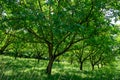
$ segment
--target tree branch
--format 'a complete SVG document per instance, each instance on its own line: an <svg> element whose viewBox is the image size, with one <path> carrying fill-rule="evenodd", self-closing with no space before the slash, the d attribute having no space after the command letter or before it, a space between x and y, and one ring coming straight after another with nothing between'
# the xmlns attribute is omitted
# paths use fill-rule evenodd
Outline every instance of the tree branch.
<svg viewBox="0 0 120 80"><path fill-rule="evenodd" d="M76 34L74 34L68 46L62 51L55 55L55 56L59 56L63 54L67 51L68 51L69 48L74 44L73 41L75 38Z"/></svg>
<svg viewBox="0 0 120 80"><path fill-rule="evenodd" d="M62 42L67 38L70 34L68 31L65 36L59 41L55 48L54 55L57 51L57 50Z"/></svg>
<svg viewBox="0 0 120 80"><path fill-rule="evenodd" d="M40 40L44 40L47 44L51 43L43 37L40 37L37 33L36 35L36 31L35 33L31 28L26 28L28 31L29 32L34 35L34 36Z"/></svg>
<svg viewBox="0 0 120 80"><path fill-rule="evenodd" d="M80 22L80 24L82 24L88 21L90 16L91 16L92 12L93 8L94 10L94 5L92 0L91 1L91 8L89 12L83 21Z"/></svg>

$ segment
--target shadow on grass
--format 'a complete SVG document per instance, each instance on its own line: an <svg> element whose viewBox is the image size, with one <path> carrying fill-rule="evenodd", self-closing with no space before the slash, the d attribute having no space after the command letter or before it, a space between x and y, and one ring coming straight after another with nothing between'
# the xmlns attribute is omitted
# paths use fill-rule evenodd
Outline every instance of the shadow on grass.
<svg viewBox="0 0 120 80"><path fill-rule="evenodd" d="M111 69L106 68L92 71L79 71L79 69L75 69L69 65L67 64L57 64L55 63L53 67L53 71L54 70L51 76L47 76L45 73L45 70L47 61L41 61L38 63L37 64L37 60L33 59L19 59L19 58L15 60L15 59L7 57L3 58L0 58L0 80L120 80L120 72L115 70L115 68ZM67 65L67 69L66 67Z"/></svg>

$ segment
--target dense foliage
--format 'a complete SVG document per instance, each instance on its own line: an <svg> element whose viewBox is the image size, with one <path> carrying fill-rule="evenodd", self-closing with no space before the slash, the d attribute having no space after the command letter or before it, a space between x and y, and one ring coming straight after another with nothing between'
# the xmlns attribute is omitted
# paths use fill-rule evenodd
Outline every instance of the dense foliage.
<svg viewBox="0 0 120 80"><path fill-rule="evenodd" d="M80 70L82 70L82 66L85 61L90 61L93 70L95 65L102 65L110 63L110 61L114 61L116 56L118 56L119 50L120 50L120 46L118 44L120 40L117 36L119 36L119 25L116 25L111 22L112 20L116 21L119 20L120 12L119 13L120 5L120 1L118 0L1 0L0 3L0 8L1 6L0 13L0 53L2 54L6 54L11 55L17 57L30 57L34 58L41 59L49 60L49 62L47 66L46 71L47 74L51 74L52 66L55 60L56 61L61 60L62 61L68 58L72 58L72 59L80 64Z"/></svg>

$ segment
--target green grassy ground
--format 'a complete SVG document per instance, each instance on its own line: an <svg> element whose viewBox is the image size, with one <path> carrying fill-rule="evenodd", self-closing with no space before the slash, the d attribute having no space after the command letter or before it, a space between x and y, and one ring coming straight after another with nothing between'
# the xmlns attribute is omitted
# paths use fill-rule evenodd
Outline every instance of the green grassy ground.
<svg viewBox="0 0 120 80"><path fill-rule="evenodd" d="M0 55L0 80L120 80L120 69L119 65L120 62L114 63L114 65L108 66L100 69L96 69L93 71L91 71L91 69L89 65L85 64L84 69L86 70L80 71L79 69L79 65L75 64L77 65L70 65L69 63L65 62L61 62L59 63L55 62L53 66L52 74L51 76L47 76L45 73L45 69L47 65L47 61L45 61L41 60L38 64L37 60L33 59L19 58L16 59L16 60L12 57Z"/></svg>

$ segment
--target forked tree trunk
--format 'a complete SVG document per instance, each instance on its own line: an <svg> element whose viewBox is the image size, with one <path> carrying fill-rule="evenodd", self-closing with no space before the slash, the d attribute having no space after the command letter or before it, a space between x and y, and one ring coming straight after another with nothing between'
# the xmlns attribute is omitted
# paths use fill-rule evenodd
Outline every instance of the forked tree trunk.
<svg viewBox="0 0 120 80"><path fill-rule="evenodd" d="M50 75L51 75L52 67L53 63L55 59L56 58L51 58L49 61L46 71L47 74Z"/></svg>

